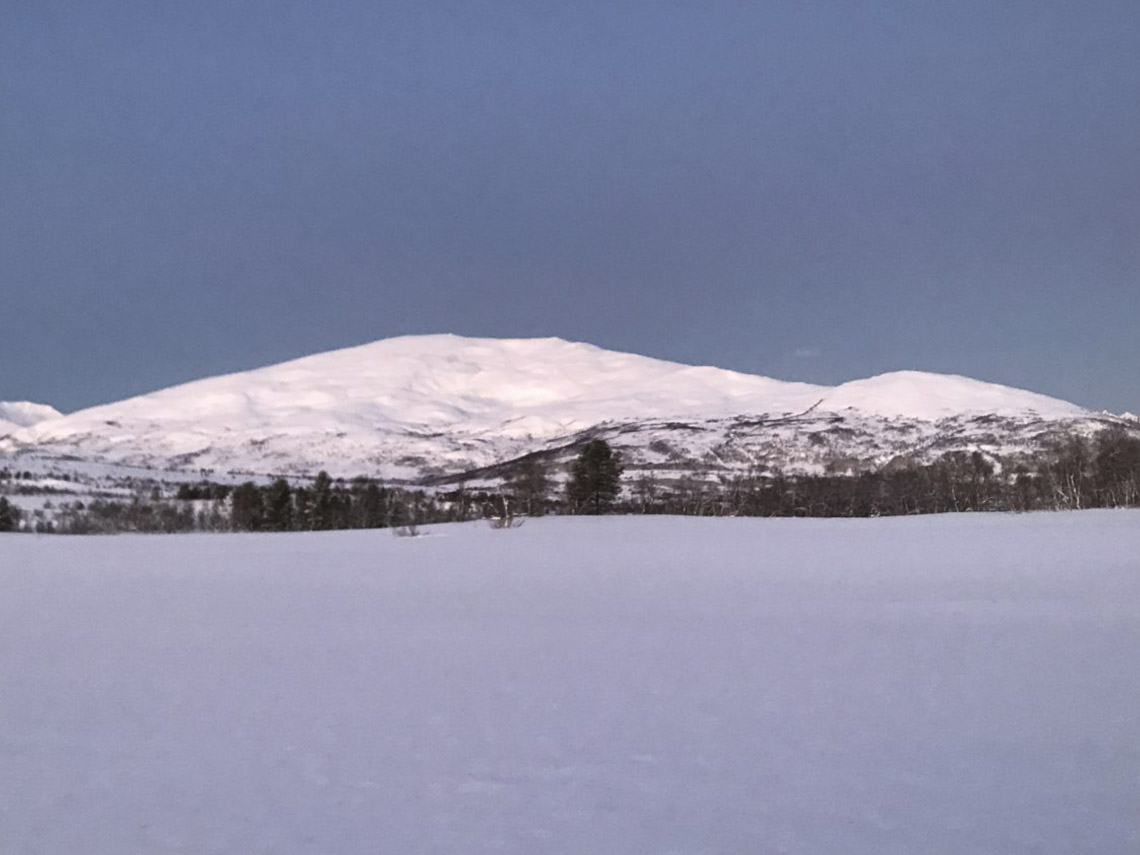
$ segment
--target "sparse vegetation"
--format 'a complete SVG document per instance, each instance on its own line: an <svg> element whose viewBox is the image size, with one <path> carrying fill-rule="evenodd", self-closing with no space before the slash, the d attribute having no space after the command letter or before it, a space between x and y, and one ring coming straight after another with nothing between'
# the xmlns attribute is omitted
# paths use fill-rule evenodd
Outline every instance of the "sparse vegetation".
<svg viewBox="0 0 1140 855"><path fill-rule="evenodd" d="M616 452L600 439L587 442L571 465L561 498L553 465L539 456L524 458L507 471L500 489L471 489L466 485L434 491L384 485L369 479L337 480L322 472L310 483L278 479L265 486L247 482L234 487L205 481L162 489L153 482L135 482L133 496L110 495L71 501L51 490L51 498L33 510L24 509L0 495L0 531L75 533L227 531L271 532L387 528L402 536L415 536L424 524L484 519L495 529L516 528L530 517L550 513L620 513L737 516L857 517L961 512L1057 510L1140 506L1140 439L1124 430L1109 430L1092 439L1072 436L1057 440L1047 450L1002 468L982 453L951 452L928 464L899 455L877 469L836 464L820 474L791 476L760 469L729 477L710 467L702 471L637 470L622 490L622 465ZM21 491L34 489L31 473L18 473ZM11 495L22 495L8 479L4 488Z"/></svg>

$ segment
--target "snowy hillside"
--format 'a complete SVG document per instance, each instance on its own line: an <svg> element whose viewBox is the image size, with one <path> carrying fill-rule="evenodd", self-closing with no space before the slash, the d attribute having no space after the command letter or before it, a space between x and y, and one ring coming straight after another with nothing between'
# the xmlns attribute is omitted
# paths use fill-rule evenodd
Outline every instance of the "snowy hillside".
<svg viewBox="0 0 1140 855"><path fill-rule="evenodd" d="M23 428L32 426L41 422L61 417L61 413L50 406L28 402L10 402L0 401L0 437Z"/></svg>
<svg viewBox="0 0 1140 855"><path fill-rule="evenodd" d="M817 468L842 459L884 460L901 453L921 453L947 436L963 447L985 447L995 453L1026 446L1054 426L1096 417L1072 404L1028 392L953 376L900 372L830 387L781 381L709 367L693 367L556 339L476 339L436 335L390 339L246 372L202 380L35 424L0 440L0 452L68 457L163 469L311 473L325 467L339 474L413 479L457 475L538 451L554 453L593 432L607 435L625 449L628 462L649 466L775 466Z"/></svg>
<svg viewBox="0 0 1140 855"><path fill-rule="evenodd" d="M0 806L0 849L12 855L159 855L163 853L614 855L618 853L850 855L1135 853L1140 850L1136 776L1140 765L1140 514L1127 511L843 521L645 518L543 519L504 533L480 524L438 527L421 539L395 538L383 531L292 535L57 538L0 535Z"/></svg>
<svg viewBox="0 0 1140 855"><path fill-rule="evenodd" d="M972 415L987 415L1005 417L1033 415L1046 419L1066 418L1087 414L1081 408L1062 401L1033 393L953 375L943 375L910 371L901 371L847 383L830 390L824 395L818 409L834 412L849 409L876 416L929 421Z"/></svg>

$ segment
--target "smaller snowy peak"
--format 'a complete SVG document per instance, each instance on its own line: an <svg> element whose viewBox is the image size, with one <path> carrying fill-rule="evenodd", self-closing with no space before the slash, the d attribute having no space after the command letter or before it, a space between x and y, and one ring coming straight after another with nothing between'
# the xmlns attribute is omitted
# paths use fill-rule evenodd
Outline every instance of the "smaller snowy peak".
<svg viewBox="0 0 1140 855"><path fill-rule="evenodd" d="M0 401L0 436L53 419L62 417L63 414L51 406L29 402L6 402Z"/></svg>
<svg viewBox="0 0 1140 855"><path fill-rule="evenodd" d="M906 418L930 421L969 415L1020 416L1034 415L1046 419L1078 418L1090 414L1076 405L1040 394L956 375L948 375L914 371L898 371L842 384L829 392L818 406L820 410L835 411L853 409L889 418Z"/></svg>

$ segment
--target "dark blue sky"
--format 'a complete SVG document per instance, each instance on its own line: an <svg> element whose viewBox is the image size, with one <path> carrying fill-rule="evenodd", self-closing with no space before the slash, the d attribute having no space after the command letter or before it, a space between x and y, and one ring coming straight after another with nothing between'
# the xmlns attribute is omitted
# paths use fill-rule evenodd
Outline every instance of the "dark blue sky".
<svg viewBox="0 0 1140 855"><path fill-rule="evenodd" d="M1140 409L1140 3L1121 2L647 2L187 2L0 2L0 399L34 399L73 409L200 377L393 335L443 331L492 336L556 335L678 360L827 383L903 368L959 373L1042 391L1094 407Z"/></svg>

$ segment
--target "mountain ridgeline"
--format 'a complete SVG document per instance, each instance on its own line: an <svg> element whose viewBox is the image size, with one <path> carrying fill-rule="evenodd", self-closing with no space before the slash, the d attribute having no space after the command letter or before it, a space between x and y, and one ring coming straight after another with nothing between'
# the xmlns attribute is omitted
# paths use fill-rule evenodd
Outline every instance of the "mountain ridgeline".
<svg viewBox="0 0 1140 855"><path fill-rule="evenodd" d="M269 483L280 476L295 484L309 483L323 470L340 483L373 483L432 498L474 491L487 501L538 467L550 484L545 507L556 508L574 462L589 443L604 442L622 463L624 488L612 504L625 509L748 513L859 514L1134 502L1130 492L1108 487L1109 455L1127 470L1140 425L1134 417L1095 412L1042 395L962 377L903 371L829 387L684 365L557 339L480 339L436 335L395 338L231 375L213 377L64 416L39 405L6 405L0 412L0 466L77 480L113 476L150 482ZM1058 465L1083 471L1059 487ZM871 480L879 499L866 502Z"/></svg>
<svg viewBox="0 0 1140 855"><path fill-rule="evenodd" d="M1135 431L1140 424L1037 394L955 376L903 371L830 387L781 381L714 368L688 366L556 339L497 340L433 335L389 339L241 373L206 379L67 415L41 419L0 436L0 455L80 460L168 471L312 476L323 469L338 477L366 477L406 483L458 481L537 452L567 462L579 445L591 438L603 438L620 451L629 470L715 474L749 472L793 474L855 473L879 468L903 457L926 463L953 451L978 451L995 461L1017 460L1074 433L1090 436L1112 425Z"/></svg>

